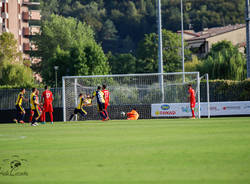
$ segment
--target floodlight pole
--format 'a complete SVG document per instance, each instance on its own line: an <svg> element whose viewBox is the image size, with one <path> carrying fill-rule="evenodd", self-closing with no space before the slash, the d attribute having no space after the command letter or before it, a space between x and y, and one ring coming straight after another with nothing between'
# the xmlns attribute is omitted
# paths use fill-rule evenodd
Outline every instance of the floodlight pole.
<svg viewBox="0 0 250 184"><path fill-rule="evenodd" d="M55 85L56 89L57 89L57 72L59 68L59 66L54 66L55 72L55 83L56 87Z"/></svg>
<svg viewBox="0 0 250 184"><path fill-rule="evenodd" d="M247 48L246 48L247 64L247 78L250 78L250 4L249 0L246 0L246 11L245 15L246 19L246 44Z"/></svg>
<svg viewBox="0 0 250 184"><path fill-rule="evenodd" d="M163 62L162 45L162 31L161 14L161 0L158 0L158 73L160 73L159 80L160 87L162 95L162 104L164 101L164 87L163 70Z"/></svg>
<svg viewBox="0 0 250 184"><path fill-rule="evenodd" d="M181 0L181 37L182 51L182 65L183 79L183 84L185 81L185 73L184 75L185 69L184 64L185 60L184 49L184 27L183 23L184 25L183 21L184 23L183 18L183 0Z"/></svg>

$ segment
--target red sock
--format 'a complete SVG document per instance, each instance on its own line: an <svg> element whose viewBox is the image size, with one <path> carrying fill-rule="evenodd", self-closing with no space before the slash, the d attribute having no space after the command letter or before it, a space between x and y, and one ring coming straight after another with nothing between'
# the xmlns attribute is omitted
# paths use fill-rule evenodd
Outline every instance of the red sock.
<svg viewBox="0 0 250 184"><path fill-rule="evenodd" d="M42 113L41 118L44 123L46 120L45 115L45 111L42 111Z"/></svg>
<svg viewBox="0 0 250 184"><path fill-rule="evenodd" d="M29 122L32 122L33 117L34 113L35 112L31 111L30 112Z"/></svg>
<svg viewBox="0 0 250 184"><path fill-rule="evenodd" d="M192 112L192 117L195 117L195 114L193 109Z"/></svg>
<svg viewBox="0 0 250 184"><path fill-rule="evenodd" d="M51 122L53 122L53 113L51 112L49 112L50 116Z"/></svg>

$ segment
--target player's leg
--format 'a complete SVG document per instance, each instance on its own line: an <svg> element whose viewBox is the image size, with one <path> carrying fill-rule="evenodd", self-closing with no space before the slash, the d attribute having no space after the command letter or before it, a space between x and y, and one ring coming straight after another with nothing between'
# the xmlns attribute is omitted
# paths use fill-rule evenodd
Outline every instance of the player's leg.
<svg viewBox="0 0 250 184"><path fill-rule="evenodd" d="M49 112L51 123L52 125L53 123L53 109L52 104L49 104Z"/></svg>
<svg viewBox="0 0 250 184"><path fill-rule="evenodd" d="M78 111L77 112L77 108L76 107L73 113L72 113L69 119L69 121L71 121L75 115L76 115Z"/></svg>
<svg viewBox="0 0 250 184"><path fill-rule="evenodd" d="M20 105L19 104L20 112L20 118L19 123L24 123L25 111L25 109Z"/></svg>
<svg viewBox="0 0 250 184"><path fill-rule="evenodd" d="M105 109L105 104L103 104L105 103L101 104L103 113L106 121L107 119L108 121L108 115Z"/></svg>
<svg viewBox="0 0 250 184"><path fill-rule="evenodd" d="M98 111L101 117L104 118L105 121L106 117L103 111L103 107L102 104L97 103L99 104L97 104L98 110Z"/></svg>
<svg viewBox="0 0 250 184"><path fill-rule="evenodd" d="M46 122L46 112L48 112L48 109L47 104L44 104L43 107L42 116L41 114L42 124L45 124Z"/></svg>
<svg viewBox="0 0 250 184"><path fill-rule="evenodd" d="M107 110L108 104L106 102L104 105L104 112L105 112L108 119L109 119L109 115Z"/></svg>
<svg viewBox="0 0 250 184"><path fill-rule="evenodd" d="M16 109L17 115L16 113L16 118L15 118L12 120L16 123L18 123L20 118L20 113L18 105L16 105Z"/></svg>
<svg viewBox="0 0 250 184"><path fill-rule="evenodd" d="M31 124L34 114L34 112L31 108L30 112L29 121Z"/></svg>
<svg viewBox="0 0 250 184"><path fill-rule="evenodd" d="M88 116L87 115L87 113L82 107L79 111L80 114L84 117Z"/></svg>
<svg viewBox="0 0 250 184"><path fill-rule="evenodd" d="M195 106L195 102L191 102L190 106L192 113L192 118L195 118L195 113L194 112Z"/></svg>
<svg viewBox="0 0 250 184"><path fill-rule="evenodd" d="M33 119L31 125L32 126L37 126L38 125L37 122L38 118L39 120L40 114L38 110L38 109L37 107L34 111L34 114Z"/></svg>

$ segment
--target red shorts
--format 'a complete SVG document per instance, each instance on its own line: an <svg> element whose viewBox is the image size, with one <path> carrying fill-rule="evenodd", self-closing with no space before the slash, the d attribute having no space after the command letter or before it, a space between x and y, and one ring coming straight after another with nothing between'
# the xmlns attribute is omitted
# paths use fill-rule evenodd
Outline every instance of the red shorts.
<svg viewBox="0 0 250 184"><path fill-rule="evenodd" d="M46 112L53 112L53 109L52 104L44 104L43 107L43 111Z"/></svg>
<svg viewBox="0 0 250 184"><path fill-rule="evenodd" d="M196 101L195 103L195 101L191 101L193 102L190 102L190 106L191 108L195 108Z"/></svg>

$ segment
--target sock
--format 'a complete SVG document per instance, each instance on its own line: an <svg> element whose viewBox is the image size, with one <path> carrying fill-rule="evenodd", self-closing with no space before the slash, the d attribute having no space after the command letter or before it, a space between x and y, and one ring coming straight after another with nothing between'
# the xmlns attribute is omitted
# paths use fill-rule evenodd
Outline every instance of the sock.
<svg viewBox="0 0 250 184"><path fill-rule="evenodd" d="M103 112L100 112L101 117L105 119L106 119L106 118Z"/></svg>
<svg viewBox="0 0 250 184"><path fill-rule="evenodd" d="M51 122L53 122L53 113L51 112L49 112L50 116Z"/></svg>
<svg viewBox="0 0 250 184"><path fill-rule="evenodd" d="M17 120L19 123L21 116L21 114L19 112L17 115Z"/></svg>
<svg viewBox="0 0 250 184"><path fill-rule="evenodd" d="M25 115L25 113L23 113L22 115L21 113L20 120L22 120L23 122Z"/></svg>
<svg viewBox="0 0 250 184"><path fill-rule="evenodd" d="M32 122L33 117L34 113L32 110L30 113L29 122Z"/></svg>
<svg viewBox="0 0 250 184"><path fill-rule="evenodd" d="M43 116L41 114L40 119L40 121L43 122Z"/></svg>
<svg viewBox="0 0 250 184"><path fill-rule="evenodd" d="M29 122L31 122L33 118L33 117L32 113L29 118Z"/></svg>
<svg viewBox="0 0 250 184"><path fill-rule="evenodd" d="M195 117L194 110L192 110L192 117Z"/></svg>
<svg viewBox="0 0 250 184"><path fill-rule="evenodd" d="M43 111L41 116L44 123L46 121L45 114L45 112Z"/></svg>
<svg viewBox="0 0 250 184"><path fill-rule="evenodd" d="M108 114L106 110L103 110L104 113L107 119L108 115Z"/></svg>

